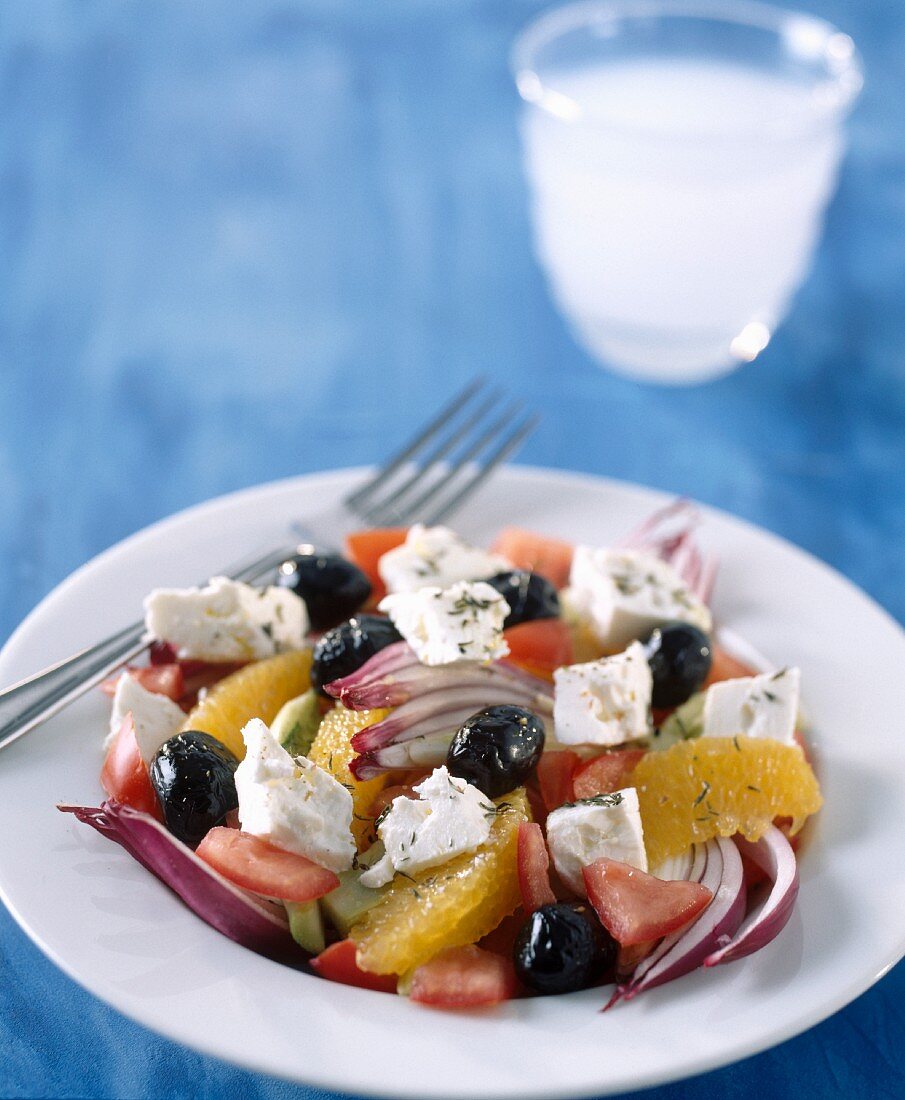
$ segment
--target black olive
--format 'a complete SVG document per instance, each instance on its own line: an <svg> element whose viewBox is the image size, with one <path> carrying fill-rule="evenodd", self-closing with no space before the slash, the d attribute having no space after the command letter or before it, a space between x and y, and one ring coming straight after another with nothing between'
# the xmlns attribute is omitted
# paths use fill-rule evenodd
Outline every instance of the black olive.
<svg viewBox="0 0 905 1100"><path fill-rule="evenodd" d="M150 766L150 779L159 800L167 827L176 837L194 849L212 827L223 824L226 814L239 807L234 775L239 761L222 743L205 732L184 731L168 739L155 754Z"/></svg>
<svg viewBox="0 0 905 1100"><path fill-rule="evenodd" d="M295 555L280 564L276 584L289 588L305 601L312 628L319 631L328 629L347 619L360 609L371 595L371 585L364 573L355 565L336 554L312 552Z"/></svg>
<svg viewBox="0 0 905 1100"><path fill-rule="evenodd" d="M514 962L518 977L527 987L540 994L560 994L584 989L600 981L614 965L618 949L616 942L600 923L592 908L585 902L558 902L542 906L530 915L518 934L514 948Z"/></svg>
<svg viewBox="0 0 905 1100"><path fill-rule="evenodd" d="M544 721L530 711L516 705L502 704L489 707L470 717L455 734L448 751L447 766L450 774L465 779L491 798L496 798L522 785L535 767L542 753L545 739Z"/></svg>
<svg viewBox="0 0 905 1100"><path fill-rule="evenodd" d="M707 635L697 627L683 622L670 622L657 627L643 640L647 658L653 678L652 707L660 709L678 706L700 689L710 670L712 658L711 642Z"/></svg>
<svg viewBox="0 0 905 1100"><path fill-rule="evenodd" d="M506 600L510 608L510 613L503 624L505 629L524 622L559 617L560 609L559 597L555 588L547 579L539 574L521 570L513 570L497 574L487 579L487 583L496 589Z"/></svg>
<svg viewBox="0 0 905 1100"><path fill-rule="evenodd" d="M403 639L390 620L374 615L358 615L330 630L319 640L314 649L310 676L312 686L323 694L324 685L351 674L366 663L372 656L387 646Z"/></svg>

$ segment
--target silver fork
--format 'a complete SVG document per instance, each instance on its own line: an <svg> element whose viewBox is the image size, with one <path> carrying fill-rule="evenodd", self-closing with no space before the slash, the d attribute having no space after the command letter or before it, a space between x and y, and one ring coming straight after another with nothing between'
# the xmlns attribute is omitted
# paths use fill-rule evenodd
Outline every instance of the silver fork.
<svg viewBox="0 0 905 1100"><path fill-rule="evenodd" d="M527 412L522 402L503 403L502 395L489 389L485 379L477 379L460 392L409 442L375 474L341 501L343 514L367 526L405 525L417 521L435 525L463 505L498 466L514 453L537 426L538 417ZM138 622L0 692L0 749L43 723L119 668L141 654L150 644L142 622ZM300 547L297 541L250 559L223 572L236 581L252 582L267 576ZM320 535L301 521L291 525L294 534L306 545L319 542Z"/></svg>

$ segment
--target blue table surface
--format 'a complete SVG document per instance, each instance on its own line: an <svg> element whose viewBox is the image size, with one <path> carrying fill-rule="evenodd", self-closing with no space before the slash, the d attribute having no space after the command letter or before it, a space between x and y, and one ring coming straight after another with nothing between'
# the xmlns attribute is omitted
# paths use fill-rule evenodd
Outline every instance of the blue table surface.
<svg viewBox="0 0 905 1100"><path fill-rule="evenodd" d="M786 321L759 362L714 385L678 391L639 386L602 372L576 347L551 303L532 253L506 54L515 31L540 6L532 0L343 0L147 5L7 1L0 22L0 638L71 570L119 539L174 510L236 488L301 472L371 461L385 453L388 424L403 437L435 402L480 369L498 377L544 413L543 426L521 454L524 461L612 475L695 496L781 533L836 566L905 621L905 9L891 0L820 0L807 4L851 32L863 50L869 81L851 125L851 147L815 266ZM0 1095L14 1097L312 1097L316 1093L230 1067L159 1039L110 1010L62 976L0 910ZM905 1095L905 966L901 965L857 1001L808 1033L741 1064L653 1091L660 1100L702 1096L895 1097Z"/></svg>

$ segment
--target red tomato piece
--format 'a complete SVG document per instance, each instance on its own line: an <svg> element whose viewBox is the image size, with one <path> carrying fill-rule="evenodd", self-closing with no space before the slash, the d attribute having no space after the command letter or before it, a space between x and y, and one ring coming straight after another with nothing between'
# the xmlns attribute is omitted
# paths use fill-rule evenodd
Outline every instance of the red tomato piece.
<svg viewBox="0 0 905 1100"><path fill-rule="evenodd" d="M478 946L496 954L511 957L514 949L515 941L525 922L526 914L520 906L514 913L504 919L498 926L479 941Z"/></svg>
<svg viewBox="0 0 905 1100"><path fill-rule="evenodd" d="M526 622L506 629L503 635L511 650L507 660L540 677L551 678L554 670L573 661L573 640L571 630L565 622L559 619L546 619Z"/></svg>
<svg viewBox="0 0 905 1100"><path fill-rule="evenodd" d="M461 1008L490 1006L512 998L518 989L512 960L473 945L446 949L413 972L410 989L410 999L414 1002L447 1008Z"/></svg>
<svg viewBox="0 0 905 1100"><path fill-rule="evenodd" d="M140 811L150 814L158 820L162 820L162 813L156 793L151 784L148 767L141 754L130 711L125 717L106 755L100 775L101 786L109 797Z"/></svg>
<svg viewBox="0 0 905 1100"><path fill-rule="evenodd" d="M536 772L541 796L549 813L568 801L573 800L573 775L581 761L577 753L570 750L553 750L544 752L537 766Z"/></svg>
<svg viewBox="0 0 905 1100"><path fill-rule="evenodd" d="M755 670L736 659L715 644L712 648L712 661L710 671L705 681L704 688L714 683L730 679L752 676L756 674Z"/></svg>
<svg viewBox="0 0 905 1100"><path fill-rule="evenodd" d="M549 871L549 856L541 827L535 823L523 822L519 823L517 845L517 865L519 884L524 909L528 913L533 912L542 905L553 903L556 899L550 884Z"/></svg>
<svg viewBox="0 0 905 1100"><path fill-rule="evenodd" d="M642 941L638 944L629 946L619 946L616 963L616 976L621 980L628 978L640 963L654 948L658 940Z"/></svg>
<svg viewBox="0 0 905 1100"><path fill-rule="evenodd" d="M558 588L564 588L568 583L574 549L571 543L516 527L507 527L500 531L490 550L501 555L513 563L514 567L540 573Z"/></svg>
<svg viewBox="0 0 905 1100"><path fill-rule="evenodd" d="M619 861L603 858L582 869L589 899L603 925L622 946L627 947L658 939L686 925L708 905L712 898L712 892L700 883L685 881L665 881Z"/></svg>
<svg viewBox="0 0 905 1100"><path fill-rule="evenodd" d="M261 838L224 826L217 826L210 830L196 850L196 854L226 878L245 889L268 898L303 903L320 897L339 886L339 880L335 873L318 865L304 856L277 848Z"/></svg>
<svg viewBox="0 0 905 1100"><path fill-rule="evenodd" d="M350 940L346 939L333 944L311 960L311 965L321 977L338 983L381 992L395 993L397 988L397 978L393 975L380 975L365 971L358 966L356 958L356 945Z"/></svg>
<svg viewBox="0 0 905 1100"><path fill-rule="evenodd" d="M404 543L408 532L407 527L395 527L356 531L346 536L344 547L347 558L355 564L367 577L373 588L368 606L374 606L387 593L378 569L379 559L390 550Z"/></svg>
<svg viewBox="0 0 905 1100"><path fill-rule="evenodd" d="M603 794L608 794L621 789L640 760L645 754L645 750L619 750L606 753L589 761L577 769L572 779L573 795L575 800L591 798Z"/></svg>
<svg viewBox="0 0 905 1100"><path fill-rule="evenodd" d="M182 667L179 663L155 665L140 668L128 666L123 673L132 676L146 691L164 695L177 703L185 692L185 679ZM102 682L101 688L106 695L113 696L119 679L118 675Z"/></svg>

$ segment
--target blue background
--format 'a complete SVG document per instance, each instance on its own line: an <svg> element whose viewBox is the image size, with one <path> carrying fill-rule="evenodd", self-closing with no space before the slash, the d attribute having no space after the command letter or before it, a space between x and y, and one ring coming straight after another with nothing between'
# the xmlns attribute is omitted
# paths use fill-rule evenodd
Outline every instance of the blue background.
<svg viewBox="0 0 905 1100"><path fill-rule="evenodd" d="M6 2L0 23L0 637L72 569L118 539L180 507L262 480L380 458L390 429L402 438L437 400L480 369L499 377L545 414L542 428L521 454L525 461L615 475L698 497L780 532L835 565L905 621L905 9L894 0L829 0L811 5L852 33L864 53L869 83L851 125L851 148L816 265L788 320L758 363L715 385L674 392L638 386L603 373L575 346L551 304L532 256L506 52L515 31L541 5L515 0L311 0L307 3L87 3ZM0 918L0 1094L5 1096L310 1097L310 1092L224 1066L149 1035L79 990L46 961L3 912ZM808 1034L745 1063L655 1092L662 1100L701 1096L894 1097L905 1095L905 968L901 966L854 1004Z"/></svg>

